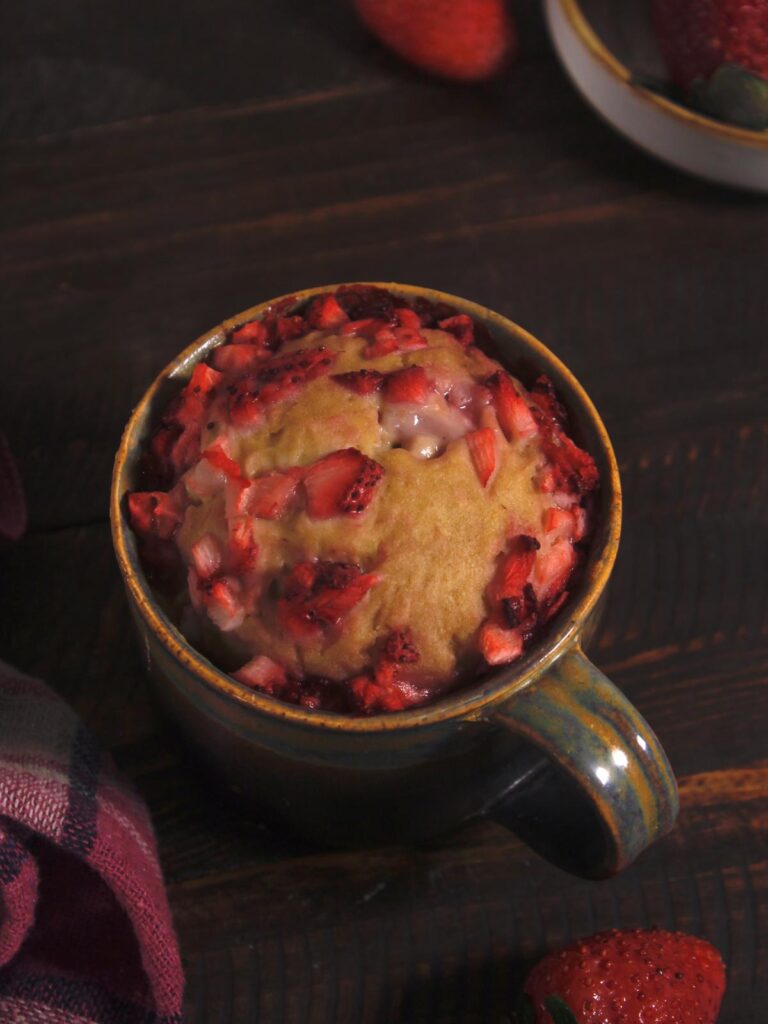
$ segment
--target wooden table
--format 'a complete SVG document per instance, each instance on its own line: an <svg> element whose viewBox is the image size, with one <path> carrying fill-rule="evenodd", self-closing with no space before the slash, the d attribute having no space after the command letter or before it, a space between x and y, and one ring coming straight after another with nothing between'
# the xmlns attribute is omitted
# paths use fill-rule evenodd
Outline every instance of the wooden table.
<svg viewBox="0 0 768 1024"><path fill-rule="evenodd" d="M42 2L22 9L0 37L6 56L2 146L0 416L25 477L32 517L25 541L0 553L0 656L50 681L77 708L145 795L154 819L187 972L189 1021L306 1024L504 1022L524 964L542 950L602 926L655 924L692 930L714 940L728 961L730 981L721 1024L765 1022L768 994L768 803L766 335L768 320L768 204L697 183L651 162L619 139L582 104L552 58L534 0L520 4L524 55L505 83L477 90L452 87L412 74L365 37L344 5L280 0L243 5L232 0L109 5ZM601 884L578 881L548 866L497 826L479 823L424 848L327 853L269 833L190 774L153 707L132 634L107 526L107 493L113 452L132 405L162 364L205 328L263 298L311 284L356 279L408 280L455 292L496 308L534 331L572 367L596 401L617 447L626 495L625 529L612 595L594 656L654 725L679 775L683 810L677 830L620 877Z"/></svg>

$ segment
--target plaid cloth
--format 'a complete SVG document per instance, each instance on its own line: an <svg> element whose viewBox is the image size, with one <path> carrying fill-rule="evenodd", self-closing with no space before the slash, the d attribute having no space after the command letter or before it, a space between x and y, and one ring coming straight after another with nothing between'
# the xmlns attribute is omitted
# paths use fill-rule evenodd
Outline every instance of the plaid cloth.
<svg viewBox="0 0 768 1024"><path fill-rule="evenodd" d="M183 975L150 822L144 804L122 779L73 711L44 685L0 663L0 1023L39 1024L174 1024L181 1021Z"/></svg>

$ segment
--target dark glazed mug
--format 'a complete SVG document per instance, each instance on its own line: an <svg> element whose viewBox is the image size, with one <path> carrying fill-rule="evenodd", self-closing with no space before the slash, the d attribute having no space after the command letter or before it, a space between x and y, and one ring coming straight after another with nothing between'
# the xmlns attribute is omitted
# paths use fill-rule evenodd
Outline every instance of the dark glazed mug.
<svg viewBox="0 0 768 1024"><path fill-rule="evenodd" d="M487 326L501 361L525 382L548 373L570 414L574 438L594 455L601 477L596 528L581 581L542 641L516 663L426 708L365 718L310 711L276 701L237 682L192 648L164 613L147 583L124 512L125 494L133 488L141 448L167 401L168 390L182 386L196 363L225 340L227 330L259 315L275 300L252 308L199 338L160 374L132 413L116 457L111 498L113 539L130 606L161 700L201 757L234 789L255 802L264 815L313 840L330 845L419 841L483 814L506 825L553 863L587 877L606 877L626 867L643 849L674 826L678 805L676 783L667 759L652 730L626 698L585 656L581 645L593 628L616 555L621 524L621 494L616 461L606 430L589 398L567 368L537 340L506 318L464 299L418 287L383 284L398 295L449 303ZM296 308L329 286L297 293Z"/></svg>

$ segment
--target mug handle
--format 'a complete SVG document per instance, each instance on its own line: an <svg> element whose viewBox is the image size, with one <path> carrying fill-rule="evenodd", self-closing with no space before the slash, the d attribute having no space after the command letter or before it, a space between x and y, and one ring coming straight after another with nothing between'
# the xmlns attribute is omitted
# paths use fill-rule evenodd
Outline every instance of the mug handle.
<svg viewBox="0 0 768 1024"><path fill-rule="evenodd" d="M535 850L560 867L587 878L607 878L629 865L647 846L673 828L679 808L676 780L664 751L649 725L621 692L593 665L578 645L566 652L544 675L516 694L495 713L495 722L528 741L525 761L512 787L486 810L486 816L509 828Z"/></svg>

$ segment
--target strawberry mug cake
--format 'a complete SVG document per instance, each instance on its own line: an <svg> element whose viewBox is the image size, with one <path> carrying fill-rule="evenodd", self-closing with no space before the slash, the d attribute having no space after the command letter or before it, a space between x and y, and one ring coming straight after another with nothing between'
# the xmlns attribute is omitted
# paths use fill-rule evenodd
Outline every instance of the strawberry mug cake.
<svg viewBox="0 0 768 1024"><path fill-rule="evenodd" d="M379 287L351 284L315 297L299 311L291 299L276 303L260 318L239 326L195 368L147 444L141 467L142 490L127 495L128 513L149 578L189 640L242 683L278 699L305 707L356 714L391 712L422 705L519 658L568 599L591 530L591 496L599 484L594 460L568 436L566 413L546 376L521 383L487 354L485 329L466 315L421 298L409 303Z"/></svg>

